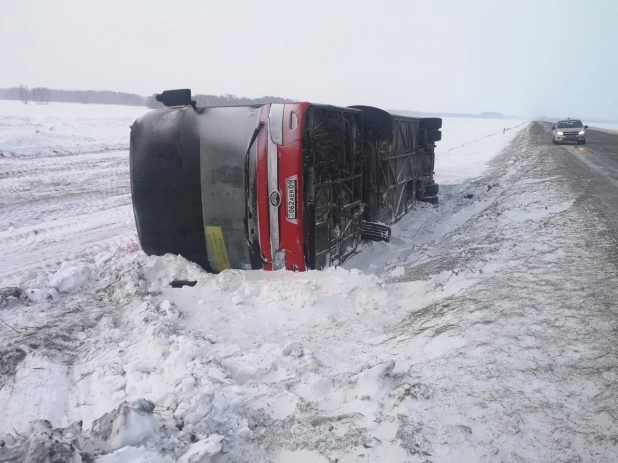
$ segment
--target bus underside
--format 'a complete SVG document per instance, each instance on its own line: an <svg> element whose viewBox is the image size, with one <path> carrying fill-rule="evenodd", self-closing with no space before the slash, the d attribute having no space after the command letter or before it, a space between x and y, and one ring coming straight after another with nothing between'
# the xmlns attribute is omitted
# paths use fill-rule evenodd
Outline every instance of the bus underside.
<svg viewBox="0 0 618 463"><path fill-rule="evenodd" d="M303 153L305 181L306 235L308 268L319 269L340 264L356 251L359 243L364 210L363 193L363 170L362 113L356 110L314 106L309 111L305 126L303 140Z"/></svg>

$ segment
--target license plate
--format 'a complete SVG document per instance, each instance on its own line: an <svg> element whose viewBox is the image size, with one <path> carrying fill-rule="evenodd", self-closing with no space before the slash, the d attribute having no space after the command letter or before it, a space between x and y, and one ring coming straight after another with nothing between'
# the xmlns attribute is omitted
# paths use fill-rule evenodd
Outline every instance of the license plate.
<svg viewBox="0 0 618 463"><path fill-rule="evenodd" d="M297 179L286 179L286 191L287 195L286 202L286 217L289 219L296 219L297 217L296 195L297 195Z"/></svg>

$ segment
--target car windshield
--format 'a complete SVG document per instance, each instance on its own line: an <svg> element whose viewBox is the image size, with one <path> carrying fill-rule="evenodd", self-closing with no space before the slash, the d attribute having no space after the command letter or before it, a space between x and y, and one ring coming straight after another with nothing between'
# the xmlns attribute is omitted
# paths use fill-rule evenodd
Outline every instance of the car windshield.
<svg viewBox="0 0 618 463"><path fill-rule="evenodd" d="M583 123L579 120L569 120L565 121L561 121L557 123L557 128L583 128Z"/></svg>

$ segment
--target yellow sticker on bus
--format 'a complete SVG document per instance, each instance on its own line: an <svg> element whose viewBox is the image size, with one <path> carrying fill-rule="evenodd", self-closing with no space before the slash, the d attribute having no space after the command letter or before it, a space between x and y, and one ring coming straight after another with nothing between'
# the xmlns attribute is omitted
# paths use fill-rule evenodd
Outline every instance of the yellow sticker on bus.
<svg viewBox="0 0 618 463"><path fill-rule="evenodd" d="M221 227L211 226L205 226L205 233L208 259L213 270L219 272L230 268L230 265Z"/></svg>

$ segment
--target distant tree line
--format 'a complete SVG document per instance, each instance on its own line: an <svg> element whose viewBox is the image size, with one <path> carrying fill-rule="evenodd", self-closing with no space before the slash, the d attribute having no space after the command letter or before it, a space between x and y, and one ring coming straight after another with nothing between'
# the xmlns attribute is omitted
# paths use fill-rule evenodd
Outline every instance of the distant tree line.
<svg viewBox="0 0 618 463"><path fill-rule="evenodd" d="M146 97L140 95L123 92L83 90L71 90L51 89L43 87L30 88L21 84L20 87L0 88L0 100L19 100L27 104L31 102L38 104L49 104L49 102L61 102L91 104L109 104L135 106L146 106L150 108L164 107L161 103L157 102L154 95ZM265 96L258 98L246 98L228 94L219 96L215 95L199 95L192 95L198 106L227 106L266 103L281 103L293 101L285 98Z"/></svg>
<svg viewBox="0 0 618 463"><path fill-rule="evenodd" d="M41 104L47 104L50 102L64 102L88 104L88 103L105 104L112 104L140 106L145 104L145 98L138 95L123 92L101 91L85 91L71 90L51 89L44 87L36 87L31 89L23 85L16 87L0 89L0 100L20 100L26 104L30 102Z"/></svg>
<svg viewBox="0 0 618 463"><path fill-rule="evenodd" d="M26 86L21 85L18 89L19 98L24 104L28 104L31 101L35 103L44 105L49 104L50 98L50 93L48 88L42 87L38 87L30 89Z"/></svg>

